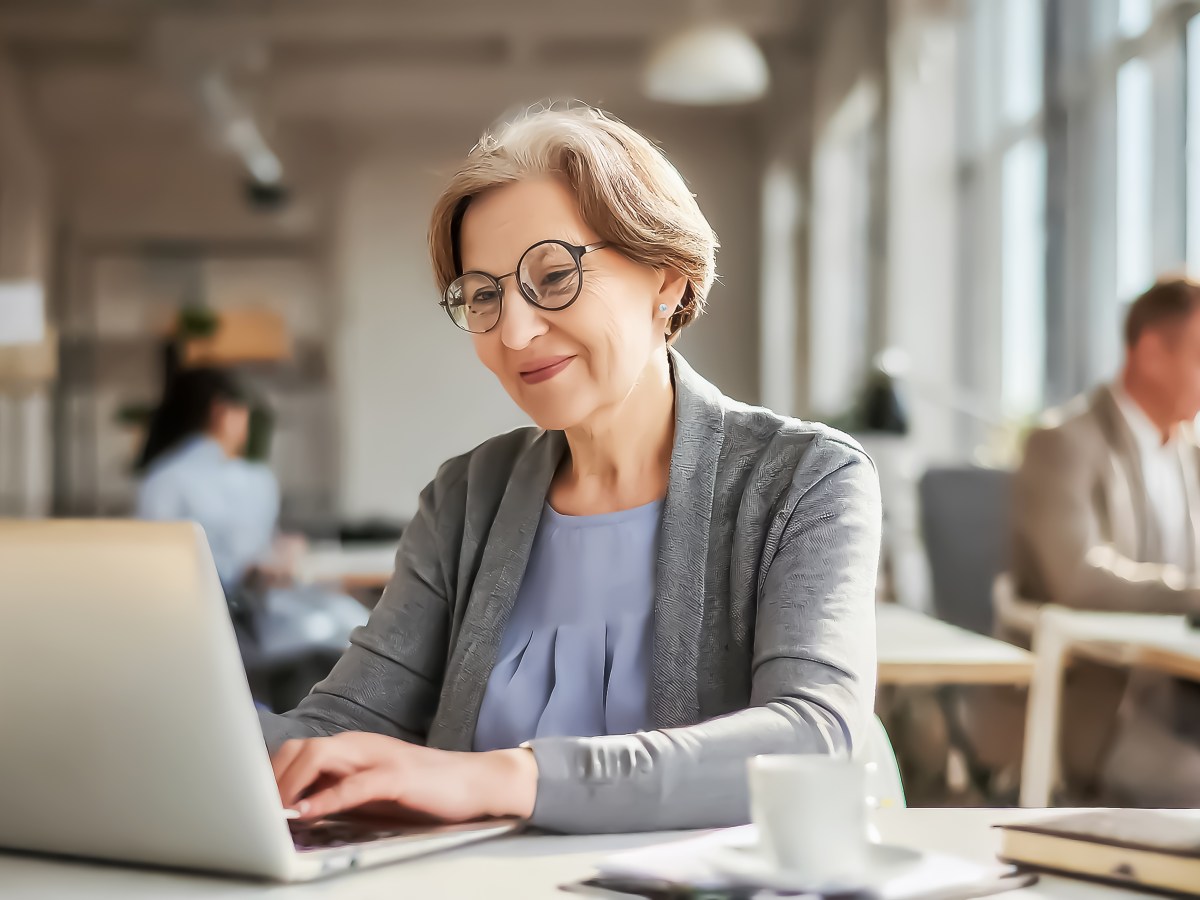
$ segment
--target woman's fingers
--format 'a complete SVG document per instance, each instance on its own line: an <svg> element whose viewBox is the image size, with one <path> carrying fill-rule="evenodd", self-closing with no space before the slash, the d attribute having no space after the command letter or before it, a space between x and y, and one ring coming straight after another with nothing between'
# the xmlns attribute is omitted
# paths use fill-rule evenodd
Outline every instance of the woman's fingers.
<svg viewBox="0 0 1200 900"><path fill-rule="evenodd" d="M296 808L297 801L321 779L328 778L340 780L358 768L340 748L340 744L331 738L317 738L298 742L302 745L296 749L279 765L275 766L275 773L281 800L285 807Z"/></svg>
<svg viewBox="0 0 1200 900"><path fill-rule="evenodd" d="M379 800L379 774L372 771L362 771L347 776L299 801L295 807L303 820L315 820L362 806L373 801Z"/></svg>
<svg viewBox="0 0 1200 900"><path fill-rule="evenodd" d="M282 744L271 758L273 774L277 782L301 751L307 741L296 739L292 739Z"/></svg>

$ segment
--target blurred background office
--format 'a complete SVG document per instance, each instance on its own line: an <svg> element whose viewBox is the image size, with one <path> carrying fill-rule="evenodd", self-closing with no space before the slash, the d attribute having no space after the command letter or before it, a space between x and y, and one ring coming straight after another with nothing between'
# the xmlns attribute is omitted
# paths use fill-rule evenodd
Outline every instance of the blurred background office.
<svg viewBox="0 0 1200 900"><path fill-rule="evenodd" d="M544 99L575 98L604 107L659 142L682 171L722 241L710 310L679 346L727 394L786 413L829 421L859 435L880 463L888 533L880 595L983 633L992 631L991 579L1006 563L1005 485L979 473L1011 468L1035 415L1118 372L1124 307L1160 274L1200 264L1200 4L1186 0L610 0L603 3L469 0L0 0L0 516L128 516L134 511L136 455L168 365L232 369L265 400L249 449L270 464L280 484L281 529L347 547L355 535L393 542L439 462L524 421L440 310L425 251L426 216L444 178L490 120ZM372 589L347 568L341 587Z"/></svg>

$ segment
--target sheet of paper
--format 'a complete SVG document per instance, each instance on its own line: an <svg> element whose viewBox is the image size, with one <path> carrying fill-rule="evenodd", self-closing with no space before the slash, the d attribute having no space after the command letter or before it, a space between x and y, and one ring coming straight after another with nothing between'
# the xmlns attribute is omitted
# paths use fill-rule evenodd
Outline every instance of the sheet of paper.
<svg viewBox="0 0 1200 900"><path fill-rule="evenodd" d="M601 860L597 867L601 875L624 878L658 880L704 888L721 888L731 885L733 881L712 863L713 851L729 847L752 845L758 839L753 825L718 831L618 854Z"/></svg>
<svg viewBox="0 0 1200 900"><path fill-rule="evenodd" d="M700 836L618 854L602 860L597 867L602 877L663 881L697 888L718 890L763 884L744 874L732 875L716 859L725 848L753 846L758 838L753 825L705 833ZM984 881L1010 871L1011 867L998 864L982 865L955 857L938 854L922 854L913 864L900 868L882 884L877 895L881 900L905 900Z"/></svg>
<svg viewBox="0 0 1200 900"><path fill-rule="evenodd" d="M31 280L0 281L0 345L36 344L42 341L45 333L44 298L41 283Z"/></svg>

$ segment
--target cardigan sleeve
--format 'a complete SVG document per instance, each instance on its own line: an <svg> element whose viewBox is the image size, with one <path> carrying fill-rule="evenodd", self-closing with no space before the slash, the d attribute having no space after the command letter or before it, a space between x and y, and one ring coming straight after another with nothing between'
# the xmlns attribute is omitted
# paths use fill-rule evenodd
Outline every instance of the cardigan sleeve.
<svg viewBox="0 0 1200 900"><path fill-rule="evenodd" d="M437 524L439 481L435 480L422 492L415 517L403 533L397 552L394 574L366 624L351 633L351 645L331 671L294 710L280 715L260 711L260 720L269 751L273 753L284 740L328 735L344 731L371 731L423 744L437 704L445 665L449 617Z"/></svg>

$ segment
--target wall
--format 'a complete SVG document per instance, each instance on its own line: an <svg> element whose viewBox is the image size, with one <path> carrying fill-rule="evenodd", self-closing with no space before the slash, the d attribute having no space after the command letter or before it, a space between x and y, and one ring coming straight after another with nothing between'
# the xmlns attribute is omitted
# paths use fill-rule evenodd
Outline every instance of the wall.
<svg viewBox="0 0 1200 900"><path fill-rule="evenodd" d="M958 228L956 87L958 79L954 19L946 3L939 0L909 0L893 4L889 46L887 292L886 345L903 350L909 365L908 377L914 442L923 457L932 462L956 458L955 406L958 385L959 299L957 294Z"/></svg>
<svg viewBox="0 0 1200 900"><path fill-rule="evenodd" d="M814 52L812 114L812 130L818 140L846 98L861 81L880 81L885 75L885 44L890 8L907 0L895 0L891 3L880 0L839 0L830 10Z"/></svg>
<svg viewBox="0 0 1200 900"><path fill-rule="evenodd" d="M161 340L181 305L202 301L213 307L265 307L283 315L297 351L291 364L248 368L247 381L263 393L276 413L270 461L282 484L285 521L307 523L332 513L337 435L331 424L332 377L322 355L332 331L334 305L325 269L329 228L327 210L337 171L337 142L318 130L296 127L273 133L293 198L281 211L254 210L243 197L244 171L236 160L206 144L200 123L143 123L77 139L57 132L50 148L60 183L67 283L57 297L65 346L60 389L63 425L58 464L61 511L70 513L124 515L131 509L136 484L129 468L142 436L118 422L118 410L131 404L154 404L161 390Z"/></svg>
<svg viewBox="0 0 1200 900"><path fill-rule="evenodd" d="M340 443L338 489L340 511L346 516L412 516L419 492L446 458L471 448L487 437L526 423L501 389L471 354L469 338L458 334L438 305L425 250L426 216L441 186L441 171L457 150L471 146L465 135L457 139L443 132L441 142L381 144L364 156L347 177L338 218L335 275L340 302L335 364Z"/></svg>
<svg viewBox="0 0 1200 900"><path fill-rule="evenodd" d="M925 459L954 458L957 454L953 406L957 379L957 184L955 5L947 0L853 0L839 5L828 20L814 61L812 215L813 276L808 303L813 334L810 341L808 398L824 413L821 396L846 400L856 386L848 383L860 375L873 354L888 348L899 349L908 362L913 441ZM866 277L868 320L858 329L841 319L848 294L863 287L855 277ZM870 189L869 225L837 227L854 198L861 200L864 179ZM869 160L852 159L855 137L878 119L878 141ZM859 374L840 370L835 383L821 383L835 367L821 361L838 355L856 354ZM827 183L832 172L847 183L831 193ZM870 271L858 274L855 262L867 250L864 266ZM829 164L823 169L823 153L829 156ZM862 247L845 246L852 239Z"/></svg>
<svg viewBox="0 0 1200 900"><path fill-rule="evenodd" d="M247 174L240 163L209 140L200 121L178 122L138 124L119 130L93 131L77 137L68 132L56 133L52 151L65 213L73 233L85 240L188 242L281 241L319 236L338 146L326 128L293 127L272 132L272 144L283 160L285 181L293 190L292 202L280 212L264 213L245 203L242 190Z"/></svg>
<svg viewBox="0 0 1200 900"><path fill-rule="evenodd" d="M37 136L25 110L21 85L8 60L0 53L0 279L33 279L45 282L49 273L52 208L50 175L43 162ZM41 388L12 393L0 386L0 514L40 515L48 511L50 499L50 411L47 389Z"/></svg>
<svg viewBox="0 0 1200 900"><path fill-rule="evenodd" d="M887 255L882 225L886 211L882 162L885 158L886 74L885 70L887 5L879 0L849 0L831 8L813 57L811 112L812 124L807 187L810 215L806 316L807 337L800 395L808 415L825 418L843 416L852 410L870 359L879 348Z"/></svg>
<svg viewBox="0 0 1200 900"><path fill-rule="evenodd" d="M807 201L812 119L807 114L781 115L782 110L804 111L812 109L812 68L810 59L774 60L770 94L761 111L762 161L760 176L760 248L759 377L762 405L781 413L800 416L806 405L804 365L808 362L807 303L808 252L810 219Z"/></svg>
<svg viewBox="0 0 1200 900"><path fill-rule="evenodd" d="M902 383L909 406L911 432L906 443L878 454L881 481L889 499L888 547L892 590L902 603L925 608L931 599L928 569L921 539L915 481L929 464L961 461L956 407L962 403L958 365L962 337L958 291L957 70L954 11L944 0L906 0L892 4L888 44L887 264L884 344L900 352L907 364Z"/></svg>
<svg viewBox="0 0 1200 900"><path fill-rule="evenodd" d="M0 54L0 195L0 277L44 277L49 261L49 242L51 210L50 175L43 161L42 148L28 115L18 74L5 57Z"/></svg>
<svg viewBox="0 0 1200 900"><path fill-rule="evenodd" d="M446 175L474 140L474 130L448 128L426 138L396 137L375 142L348 174L340 208L337 263L340 309L337 374L341 442L340 504L343 515L412 515L418 494L442 461L526 420L473 355L468 339L455 331L438 305L426 254L427 215ZM692 326L678 346L694 365L727 393L750 402L759 401L758 344L759 152L751 123L739 115L706 113L702 115L665 114L651 123L629 122L658 140L688 181L723 243L717 259L720 280L711 293L709 313Z"/></svg>

